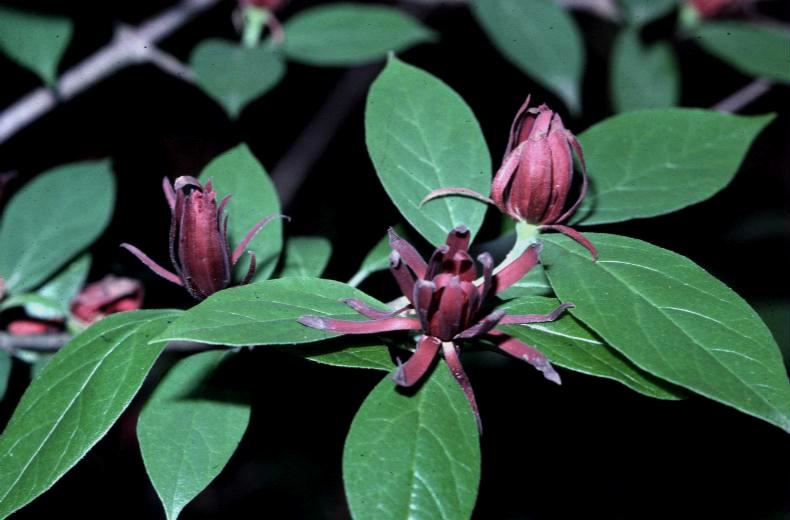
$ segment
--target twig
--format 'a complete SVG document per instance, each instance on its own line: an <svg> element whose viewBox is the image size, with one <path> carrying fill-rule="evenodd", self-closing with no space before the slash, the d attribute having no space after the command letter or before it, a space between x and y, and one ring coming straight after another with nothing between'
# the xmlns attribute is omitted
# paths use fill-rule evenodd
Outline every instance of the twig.
<svg viewBox="0 0 790 520"><path fill-rule="evenodd" d="M765 79L757 79L712 106L712 110L730 113L734 113L739 111L769 91L774 84L770 81Z"/></svg>
<svg viewBox="0 0 790 520"><path fill-rule="evenodd" d="M60 100L68 100L122 68L134 63L151 62L167 72L187 80L193 78L186 67L173 57L156 48L155 44L167 37L200 13L216 4L219 0L183 0L182 2L145 22L136 29L120 27L110 43L64 73L58 82L56 88L57 95L52 90L42 87L30 92L0 114L0 143L4 142L20 130L54 108Z"/></svg>
<svg viewBox="0 0 790 520"><path fill-rule="evenodd" d="M73 338L70 334L62 333L35 335L24 335L22 336L14 335L4 332L0 332L0 350L13 354L18 351L33 351L43 353L53 353L57 351L67 344ZM174 341L167 344L166 350L174 352L193 352L213 349L214 348L225 348L215 345L205 344L193 342L181 341Z"/></svg>

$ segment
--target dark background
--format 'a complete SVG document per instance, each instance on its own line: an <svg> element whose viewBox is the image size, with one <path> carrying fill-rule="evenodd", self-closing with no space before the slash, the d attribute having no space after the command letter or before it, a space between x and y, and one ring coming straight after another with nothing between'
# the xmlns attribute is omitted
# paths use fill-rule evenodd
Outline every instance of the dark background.
<svg viewBox="0 0 790 520"><path fill-rule="evenodd" d="M494 355L472 354L463 358L476 392L486 430L482 440L483 470L475 519L625 518L790 518L790 437L778 428L701 397L667 403L638 395L620 384L562 370L563 386L547 384L531 367ZM40 171L80 159L112 157L119 187L117 208L111 226L93 248L92 280L111 272L142 278L147 288L146 307L185 307L192 304L182 290L155 277L117 245L128 240L159 259L165 258L169 217L160 189L161 177L197 173L211 158L243 140L271 172L347 71L289 64L286 79L266 96L250 104L237 122L228 121L223 111L197 88L146 65L127 68L35 122L0 147L0 171L17 170L20 178L8 188L12 192ZM252 421L238 451L216 481L184 510L181 518L347 518L340 468L343 442L355 411L383 374L318 365L284 352L260 349L237 356L230 379L252 392ZM670 215L594 229L636 237L687 256L732 287L767 317L784 351L788 352L787 312L790 301L786 273L790 252L788 221L790 116L786 87L776 87L740 113L778 112L778 118L759 136L732 184L710 200ZM333 137L327 150L311 168L294 199L284 201L284 212L294 219L284 227L287 235L325 235L335 248L325 277L348 281L369 249L399 217L376 178L364 146L363 96ZM428 14L424 22L441 33L442 41L403 52L401 57L443 79L461 94L478 116L496 163L504 146L511 118L527 93L561 111L562 103L501 58L464 7L439 7ZM165 354L140 395L103 440L50 490L13 517L23 519L78 515L84 518L160 518L162 509L146 477L134 434L136 415L155 382L179 354ZM137 24L173 2L125 2L64 6L59 2L4 2L4 4L69 15L76 21L75 36L59 69L64 71L110 40L115 23ZM575 119L562 112L567 127L577 132L612 114L607 98L608 54L617 26L577 12L587 43L583 117ZM681 106L709 107L751 81L686 41L673 38L683 74ZM185 61L194 45L205 37L237 38L230 20L233 2L227 1L208 11L159 46ZM0 56L0 107L6 107L40 83L33 74ZM6 400L0 404L0 423L5 423L28 382L25 365L17 360ZM385 272L368 280L361 288L384 298L396 292ZM675 21L670 15L648 26L643 35L648 41L672 35ZM766 2L760 9L787 22L790 9L785 2ZM493 238L498 230L498 216L492 211L480 239ZM292 0L282 18L318 1ZM285 172L274 180L280 185L296 181Z"/></svg>

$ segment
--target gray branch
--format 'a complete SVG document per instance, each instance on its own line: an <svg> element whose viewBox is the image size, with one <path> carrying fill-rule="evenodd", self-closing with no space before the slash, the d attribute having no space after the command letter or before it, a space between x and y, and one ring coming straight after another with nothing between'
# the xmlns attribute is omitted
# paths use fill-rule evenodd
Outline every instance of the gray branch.
<svg viewBox="0 0 790 520"><path fill-rule="evenodd" d="M0 332L0 351L5 351L12 355L19 351L33 351L41 353L52 353L56 352L67 344L72 338L71 334L64 333L60 333L36 335L12 335L6 332ZM225 348L214 345L183 341L174 341L167 344L166 350L176 352L193 352L207 350L214 348Z"/></svg>
<svg viewBox="0 0 790 520"><path fill-rule="evenodd" d="M63 74L56 85L57 94L43 86L31 92L0 113L0 145L16 133L54 108L59 100L68 100L122 68L137 63L150 62L168 72L188 81L192 79L192 73L175 58L156 48L157 43L167 37L200 13L216 4L219 0L183 0L182 2L148 20L137 28L119 27L112 41Z"/></svg>
<svg viewBox="0 0 790 520"><path fill-rule="evenodd" d="M773 85L771 81L764 79L757 79L712 106L711 109L717 111L731 113L735 113L747 106L769 91Z"/></svg>

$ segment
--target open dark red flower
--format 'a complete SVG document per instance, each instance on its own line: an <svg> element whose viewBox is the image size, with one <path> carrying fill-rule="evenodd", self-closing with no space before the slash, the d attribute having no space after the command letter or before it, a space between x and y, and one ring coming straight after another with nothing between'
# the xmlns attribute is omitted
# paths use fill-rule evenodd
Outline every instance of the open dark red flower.
<svg viewBox="0 0 790 520"><path fill-rule="evenodd" d="M346 334L367 334L398 330L423 331L417 342L416 350L406 363L399 365L394 375L395 383L405 387L412 386L424 376L441 350L453 374L465 393L479 423L479 415L473 392L459 359L459 343L472 338L487 338L497 345L499 350L529 363L542 372L547 379L559 384L561 379L546 357L536 349L496 329L497 325L537 323L556 320L565 309L573 306L566 302L549 314L509 316L502 309L486 314L482 311L487 299L521 279L538 261L539 244L533 244L516 260L494 275L492 257L486 252L477 257L483 269L482 283L477 283L478 272L474 261L468 252L470 233L465 227L459 226L450 232L444 245L435 251L427 263L413 246L398 236L390 228L390 244L393 250L390 259L390 269L409 305L390 313L380 312L355 299L343 300L370 321L345 321L313 316L302 316L298 322L310 327Z"/></svg>
<svg viewBox="0 0 790 520"><path fill-rule="evenodd" d="M110 314L140 309L143 301L143 286L138 280L124 277L119 277L112 275L108 275L100 280L85 286L72 300L70 304L72 316L82 324L87 326Z"/></svg>
<svg viewBox="0 0 790 520"><path fill-rule="evenodd" d="M563 224L576 210L586 195L588 184L587 173L581 146L575 136L565 128L561 118L544 104L536 108L529 108L529 95L516 115L511 127L509 140L502 164L493 179L490 198L466 188L452 187L434 190L423 199L424 203L434 198L449 195L469 196L495 205L502 212L514 219L538 226L543 230L555 230L567 235L582 244L597 258L597 251L590 241L580 233ZM578 198L569 209L564 209L572 185L574 152L580 163L582 172L582 184Z"/></svg>
<svg viewBox="0 0 790 520"><path fill-rule="evenodd" d="M163 268L134 246L125 243L120 246L127 249L158 275L171 282L184 287L194 298L201 300L216 292L229 286L232 280L232 267L237 263L250 241L261 228L276 216L271 215L264 218L252 227L232 253L227 238L227 217L223 210L232 195L227 195L217 204L215 192L210 181L203 185L194 177L183 176L177 178L172 187L167 179L163 179L163 189L171 211L170 244L170 255L175 273ZM249 251L250 265L242 284L249 283L255 272L256 259L253 251Z"/></svg>

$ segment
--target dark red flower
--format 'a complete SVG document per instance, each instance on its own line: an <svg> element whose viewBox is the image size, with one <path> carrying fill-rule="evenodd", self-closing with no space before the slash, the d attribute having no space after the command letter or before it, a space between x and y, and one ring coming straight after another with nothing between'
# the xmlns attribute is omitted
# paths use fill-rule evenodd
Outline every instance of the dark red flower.
<svg viewBox="0 0 790 520"><path fill-rule="evenodd" d="M561 118L544 104L536 108L529 108L530 96L518 111L511 127L510 135L503 162L493 179L490 198L465 188L450 187L434 190L423 199L422 203L446 195L460 195L469 196L495 205L501 211L517 221L523 221L545 230L556 230L571 237L586 247L597 258L597 251L590 241L573 229L563 224L577 209L586 194L588 183L586 168L581 146L575 136L565 128ZM573 152L579 160L582 172L582 184L579 196L572 206L566 210L565 205L571 188L573 173Z"/></svg>
<svg viewBox="0 0 790 520"><path fill-rule="evenodd" d="M85 286L72 300L70 305L72 316L84 325L89 325L110 314L134 310L141 308L143 299L143 286L138 280L111 275L107 275L103 279Z"/></svg>
<svg viewBox="0 0 790 520"><path fill-rule="evenodd" d="M688 0L688 2L699 14L703 18L714 18L724 14L735 12L751 4L756 2L756 0Z"/></svg>
<svg viewBox="0 0 790 520"><path fill-rule="evenodd" d="M203 185L194 177L182 176L171 186L167 178L163 179L163 187L171 212L170 243L170 255L175 273L163 268L134 246L125 243L120 245L128 250L161 277L185 288L193 298L201 300L218 291L228 287L232 280L232 268L238 261L250 241L259 230L275 216L268 216L253 226L232 253L227 238L227 218L223 210L232 195L227 195L217 204L215 192L210 181ZM249 283L255 272L255 254L249 250L250 265L242 284Z"/></svg>
<svg viewBox="0 0 790 520"><path fill-rule="evenodd" d="M562 304L550 314L510 316L500 309L487 314L482 312L487 299L505 289L523 277L538 261L539 244L533 244L517 259L494 275L492 257L486 252L477 257L483 269L482 283L475 283L478 276L477 267L468 252L470 233L465 227L459 226L449 233L446 244L436 250L427 263L412 246L390 230L390 244L393 250L390 259L390 269L403 294L409 302L408 306L391 313L378 311L355 299L345 299L345 303L371 320L367 321L348 321L305 315L298 320L302 324L314 328L347 334L365 334L399 330L422 331L415 352L406 363L399 365L394 375L395 383L405 387L412 386L424 376L441 349L451 371L464 391L479 422L479 416L473 392L458 357L459 342L474 338L486 338L497 344L501 351L526 361L542 372L547 379L559 384L561 379L546 357L536 349L497 330L496 326L506 324L521 324L552 321L573 304Z"/></svg>

